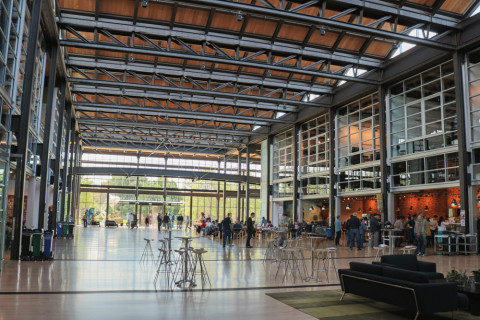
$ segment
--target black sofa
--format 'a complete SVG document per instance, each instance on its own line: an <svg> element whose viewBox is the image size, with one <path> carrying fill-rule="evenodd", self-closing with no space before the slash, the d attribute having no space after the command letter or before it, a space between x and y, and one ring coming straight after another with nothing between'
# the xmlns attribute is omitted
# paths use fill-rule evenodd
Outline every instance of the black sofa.
<svg viewBox="0 0 480 320"><path fill-rule="evenodd" d="M421 272L408 270L377 264L370 264L355 262L350 262L350 269L338 269L341 286L343 293L341 301L346 294L350 293L397 306L415 312L414 320L418 318L419 314L427 314L439 312L447 312L457 310L459 305L465 305L466 296L461 295L457 295L457 288L455 283L447 282L430 282L427 276Z"/></svg>
<svg viewBox="0 0 480 320"><path fill-rule="evenodd" d="M372 262L375 264L393 267L402 269L407 270L419 272L423 274L430 280L439 279L444 279L444 274L436 272L436 264L431 262L418 261L416 255L401 254L399 255L386 255L382 256L380 262Z"/></svg>
<svg viewBox="0 0 480 320"><path fill-rule="evenodd" d="M105 223L105 227L117 227L118 229L118 224L113 220L106 220Z"/></svg>

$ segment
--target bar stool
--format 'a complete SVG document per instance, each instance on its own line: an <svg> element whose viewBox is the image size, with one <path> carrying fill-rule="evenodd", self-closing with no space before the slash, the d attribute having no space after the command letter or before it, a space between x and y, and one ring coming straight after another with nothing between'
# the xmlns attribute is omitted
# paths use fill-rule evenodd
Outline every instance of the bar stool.
<svg viewBox="0 0 480 320"><path fill-rule="evenodd" d="M209 252L203 249L195 249L192 251L194 255L194 262L193 273L194 275L199 274L200 274L201 284L202 282L202 288L205 288L207 282L207 280L211 288L211 283L209 277L208 272L206 268L205 263L203 259L202 255L206 253ZM196 271L198 266L200 268L200 272Z"/></svg>
<svg viewBox="0 0 480 320"><path fill-rule="evenodd" d="M380 244L379 246L375 247L372 248L377 251L374 259L374 261L380 261L381 256L383 256L385 251L385 250L389 248L389 246L387 245Z"/></svg>
<svg viewBox="0 0 480 320"><path fill-rule="evenodd" d="M168 250L167 247L167 245L168 239L160 239L158 240L159 242L159 246L160 244L159 250L159 254L157 258L157 263L159 262L161 257L161 253L160 249L164 250Z"/></svg>
<svg viewBox="0 0 480 320"><path fill-rule="evenodd" d="M299 268L296 257L296 249L292 247L288 248L285 248L281 249L284 255L284 259L285 267L283 281L285 281L289 272L292 276L295 284L296 278L296 273L298 273L300 278L301 278L301 274Z"/></svg>
<svg viewBox="0 0 480 320"><path fill-rule="evenodd" d="M156 290L156 284L159 278L159 276L162 272L165 276L165 282L166 288L172 289L172 284L173 276L171 280L170 277L172 273L171 265L168 260L169 259L167 254L168 250L160 248L159 249L159 258L157 270L156 275L154 279L154 285Z"/></svg>
<svg viewBox="0 0 480 320"><path fill-rule="evenodd" d="M266 250L264 256L263 262L268 261L266 260L271 260L275 259L276 254L275 250L276 250L277 239L275 238L271 239L267 239L267 243Z"/></svg>
<svg viewBox="0 0 480 320"><path fill-rule="evenodd" d="M405 246L399 249L402 251L402 254L413 254L415 251L417 247L415 246L409 245L411 246Z"/></svg>
<svg viewBox="0 0 480 320"><path fill-rule="evenodd" d="M153 239L144 238L144 239L146 242L142 255L140 261L150 261L148 260L154 261L154 257L151 245L151 241L153 241Z"/></svg>
<svg viewBox="0 0 480 320"><path fill-rule="evenodd" d="M327 256L327 249L321 248L317 248L316 250L315 248L313 254L316 255L316 259L314 256L314 270L316 270L317 274L317 279L321 270L325 273L327 282L329 281L328 276L328 270L326 262ZM321 263L323 264L323 268L321 268Z"/></svg>
<svg viewBox="0 0 480 320"><path fill-rule="evenodd" d="M191 289L196 286L194 279L194 274L192 274L193 268L192 270L193 264L192 259L188 259L189 251L182 248L183 249L175 250L173 251L177 254L176 265L173 274L173 282L177 287L182 288L186 288Z"/></svg>
<svg viewBox="0 0 480 320"><path fill-rule="evenodd" d="M339 279L338 274L334 260L334 258L333 256L334 254L336 259L336 251L337 251L336 247L328 247L326 248L327 252L326 255L327 267L328 271L330 268L330 262L331 262L335 271L336 277L338 281Z"/></svg>

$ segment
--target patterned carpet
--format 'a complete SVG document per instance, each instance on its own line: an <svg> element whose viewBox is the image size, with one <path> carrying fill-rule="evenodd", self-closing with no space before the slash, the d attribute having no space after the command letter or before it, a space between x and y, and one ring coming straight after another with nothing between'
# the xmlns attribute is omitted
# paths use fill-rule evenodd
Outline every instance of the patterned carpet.
<svg viewBox="0 0 480 320"><path fill-rule="evenodd" d="M413 319L415 314L385 303L380 302L350 294L346 295L343 301L339 301L341 296L341 290L324 290L320 291L287 292L283 293L268 293L267 295L300 311L322 320L372 320L391 319L396 320ZM451 319L462 320L479 319L479 317L472 316L467 312L457 311L452 314L451 312L445 313L438 313L431 315L420 315L419 320L430 319L442 320Z"/></svg>

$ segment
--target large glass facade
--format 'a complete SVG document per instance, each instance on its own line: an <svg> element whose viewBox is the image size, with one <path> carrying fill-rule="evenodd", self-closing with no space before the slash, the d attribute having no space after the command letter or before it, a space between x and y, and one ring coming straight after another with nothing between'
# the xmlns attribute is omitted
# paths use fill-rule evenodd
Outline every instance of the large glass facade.
<svg viewBox="0 0 480 320"><path fill-rule="evenodd" d="M273 155L272 159L273 163L273 198L284 198L293 196L294 156L294 133L293 128L275 136L273 140Z"/></svg>
<svg viewBox="0 0 480 320"><path fill-rule="evenodd" d="M380 189L380 142L379 109L378 94L374 93L338 109L336 116L336 162L338 173L338 181L337 188L340 193L354 192L366 190Z"/></svg>
<svg viewBox="0 0 480 320"><path fill-rule="evenodd" d="M330 159L329 155L330 151L329 144L330 140L329 131L329 125L328 113L305 123L301 127L300 156L300 169L299 176L300 180L301 196L303 198L324 197L328 196L330 179L329 172L330 165L329 164Z"/></svg>
<svg viewBox="0 0 480 320"><path fill-rule="evenodd" d="M453 64L452 62L448 62L393 85L389 91L389 106L390 152L392 158L458 145Z"/></svg>
<svg viewBox="0 0 480 320"><path fill-rule="evenodd" d="M456 108L453 67L453 63L449 61L400 82L390 87L388 101L388 110L390 141L391 173L391 184L392 188L455 182L459 180L458 143Z"/></svg>
<svg viewBox="0 0 480 320"><path fill-rule="evenodd" d="M470 138L472 151L473 175L473 180L480 181L480 50L477 50L467 54L467 65L469 102L470 112L470 123L471 127L470 134Z"/></svg>

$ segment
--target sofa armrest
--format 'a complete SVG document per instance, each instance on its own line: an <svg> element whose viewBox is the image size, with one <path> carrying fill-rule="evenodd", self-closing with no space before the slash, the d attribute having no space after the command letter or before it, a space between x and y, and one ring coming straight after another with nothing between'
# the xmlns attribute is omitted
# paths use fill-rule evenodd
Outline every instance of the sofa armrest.
<svg viewBox="0 0 480 320"><path fill-rule="evenodd" d="M436 263L420 261L417 261L418 271L427 272L436 272Z"/></svg>
<svg viewBox="0 0 480 320"><path fill-rule="evenodd" d="M422 284L415 286L415 290L419 304L420 312L424 313L447 312L457 310L458 306L457 294L457 290L456 283L445 282L447 283L434 283Z"/></svg>

